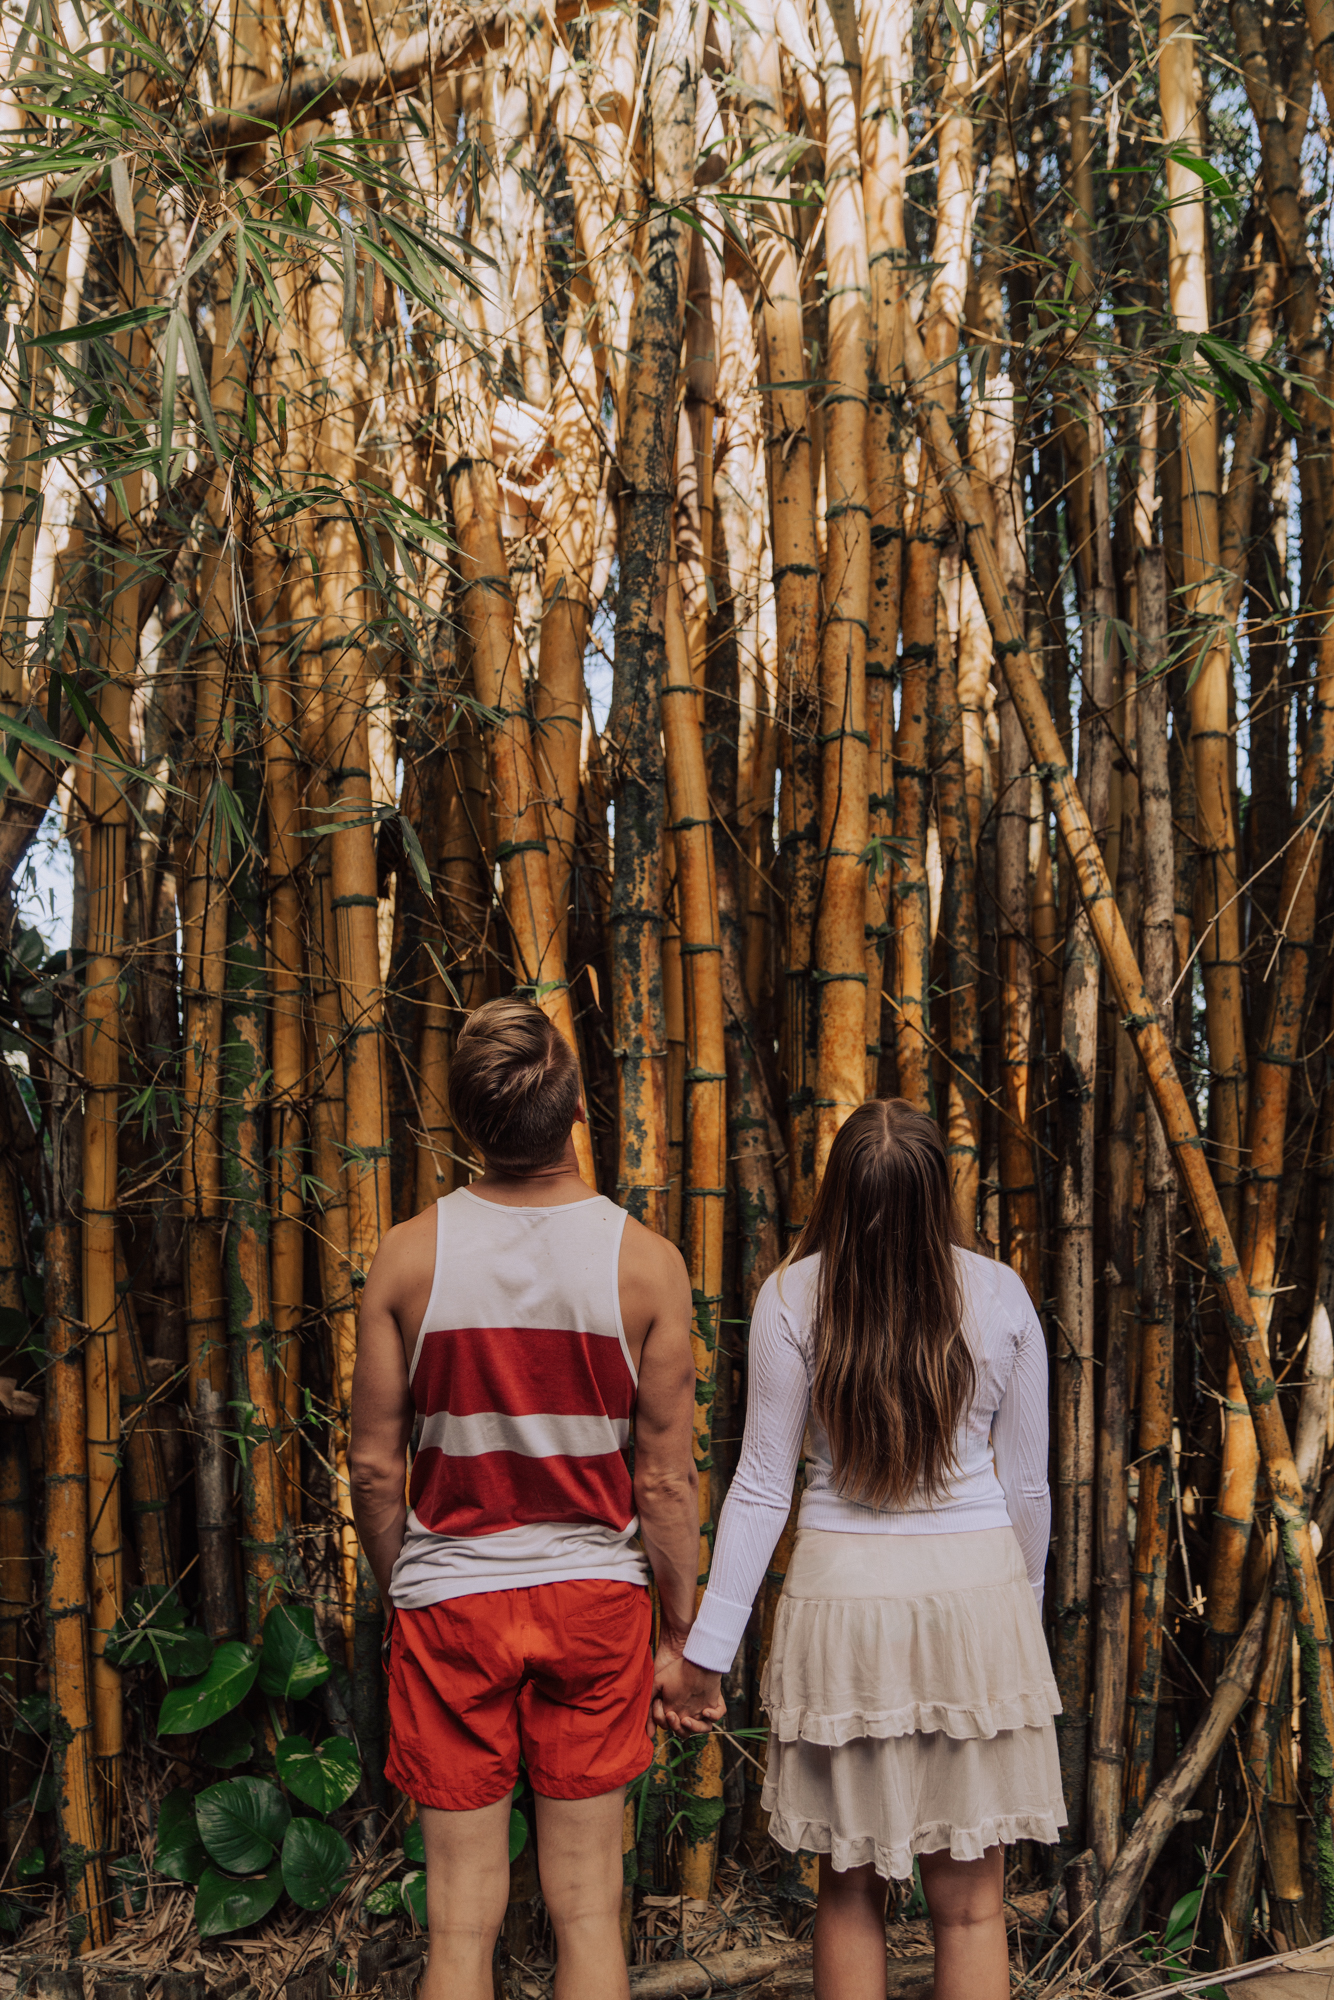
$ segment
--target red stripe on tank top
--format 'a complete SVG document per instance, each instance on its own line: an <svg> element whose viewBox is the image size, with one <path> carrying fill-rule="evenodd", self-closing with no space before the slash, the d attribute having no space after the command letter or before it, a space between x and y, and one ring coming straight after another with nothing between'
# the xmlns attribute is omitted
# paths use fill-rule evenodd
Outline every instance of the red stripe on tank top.
<svg viewBox="0 0 1334 2000"><path fill-rule="evenodd" d="M634 1517L632 1486L626 1462L619 1451L590 1458L554 1457L536 1459L506 1451L454 1458L433 1447L418 1451L413 1463L409 1501L421 1524L432 1533L450 1536L482 1536L538 1523L597 1522L622 1532Z"/></svg>
<svg viewBox="0 0 1334 2000"><path fill-rule="evenodd" d="M461 1417L494 1411L518 1416L532 1414L631 1416L635 1385L619 1340L599 1334L552 1328L465 1327L432 1330L423 1337L411 1388L416 1409L425 1416L447 1410Z"/></svg>

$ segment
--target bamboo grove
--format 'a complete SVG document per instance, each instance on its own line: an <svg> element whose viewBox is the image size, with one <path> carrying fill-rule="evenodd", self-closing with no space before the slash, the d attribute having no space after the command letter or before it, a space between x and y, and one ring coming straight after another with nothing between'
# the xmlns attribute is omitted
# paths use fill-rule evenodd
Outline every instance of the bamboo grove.
<svg viewBox="0 0 1334 2000"><path fill-rule="evenodd" d="M744 1421L746 1322L758 1288L796 1236L840 1119L868 1094L896 1092L935 1113L946 1137L961 1238L1016 1267L1041 1309L1052 1358L1054 1536L1046 1608L1063 1707L1067 1902L1114 1952L1201 1886L1198 1939L1223 1963L1334 1932L1334 1682L1321 1547L1334 1522L1334 1208L1334 714L1334 479L1329 257L1332 0L999 0L686 0L417 5L414 0L25 0L0 12L2 1035L0 1074L0 1922L12 1933L57 1897L77 1952L131 1920L144 1863L198 1887L201 1934L333 1899L356 1852L413 1850L383 1784L379 1605L350 1520L347 1415L359 1286L383 1233L470 1172L447 1108L451 1039L469 1007L519 986L577 1047L588 1109L583 1174L682 1247L694 1292L702 1570ZM627 1884L707 1898L721 1856L769 1868L753 1760L763 1740L756 1690L791 1528L728 1686L730 1741L659 1754L626 1820ZM264 1805L250 1847L220 1841L205 1800L242 1764ZM36 892L65 854L73 921L53 927ZM293 1818L273 1776L334 1821Z"/></svg>

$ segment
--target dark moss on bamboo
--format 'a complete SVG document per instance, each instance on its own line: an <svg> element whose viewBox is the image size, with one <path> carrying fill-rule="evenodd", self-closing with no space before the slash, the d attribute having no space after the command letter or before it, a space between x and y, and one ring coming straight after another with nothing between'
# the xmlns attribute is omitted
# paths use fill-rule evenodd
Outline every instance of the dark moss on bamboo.
<svg viewBox="0 0 1334 2000"><path fill-rule="evenodd" d="M270 1309L268 1182L263 1134L266 1090L266 960L263 909L262 789L257 716L252 703L237 701L233 788L242 825L255 831L234 861L229 907L224 995L222 1145L225 1216L224 1264L231 1384L231 1425L238 1438L246 1635L252 1645L259 1641L265 1617L287 1586L286 1532L281 1459L281 1407L275 1388L274 1335Z"/></svg>

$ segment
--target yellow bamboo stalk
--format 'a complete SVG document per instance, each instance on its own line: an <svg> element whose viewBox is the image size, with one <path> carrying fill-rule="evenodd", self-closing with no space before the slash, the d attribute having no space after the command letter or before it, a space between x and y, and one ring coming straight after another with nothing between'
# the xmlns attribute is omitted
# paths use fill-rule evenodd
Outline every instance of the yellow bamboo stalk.
<svg viewBox="0 0 1334 2000"><path fill-rule="evenodd" d="M53 1136L50 1191L44 1252L47 1342L44 1419L46 1637L52 1708L62 1723L53 1740L56 1812L67 1889L71 1947L82 1955L109 1942L112 1929L104 1866L102 1801L96 1771L88 1581L88 1470L85 1443L85 1385L80 1294L81 1230L72 1209L82 1170L79 1098L73 1085L78 1043L71 1019L74 981L67 976L60 984L48 1101Z"/></svg>
<svg viewBox="0 0 1334 2000"><path fill-rule="evenodd" d="M1218 422L1215 397L1203 388L1179 403L1183 580L1186 606L1196 624L1189 699L1199 864L1197 917L1211 1073L1210 1120L1220 1197L1233 1234L1237 1231L1248 1094L1242 971L1241 907L1238 889L1229 707L1231 653L1220 562ZM1194 0L1162 0L1159 23L1159 83L1171 224L1167 264L1172 315L1183 334L1208 333L1208 224L1204 184L1176 154L1202 156L1207 143L1199 94Z"/></svg>
<svg viewBox="0 0 1334 2000"><path fill-rule="evenodd" d="M501 535L499 498L482 393L472 365L459 361L449 416L453 437L449 480L462 583L461 608L472 651L473 676L478 700L499 719L487 731L488 766L497 820L497 848L518 982L527 987L576 1052L577 1042L551 881L539 783L528 725L515 631L513 594ZM580 1173L595 1186L595 1168L587 1127L580 1123L575 1133Z"/></svg>
<svg viewBox="0 0 1334 2000"><path fill-rule="evenodd" d="M537 683L534 690L535 742L546 819L552 896L557 915L562 959L567 953L579 787L579 762L584 703L583 658L590 616L588 588L595 553L602 450L594 422L602 392L603 364L591 324L591 293L578 279L571 285L571 318L565 334L553 408L551 440L557 479L545 513L547 545Z"/></svg>
<svg viewBox="0 0 1334 2000"><path fill-rule="evenodd" d="M83 1135L83 1308L89 1330L85 1361L93 1668L98 1764L104 1791L108 1841L117 1843L123 1723L119 1672L104 1658L104 1647L123 1604L122 1499L119 1477L121 1422L116 1267L121 985L125 940L126 850L129 813L123 778L114 768L104 747L94 749L90 741L86 765L89 820L88 910L83 1033L85 1092ZM109 491L107 505L110 531L124 534L129 546L112 558L101 642L104 682L98 700L107 730L119 746L128 746L131 698L137 674L139 571L133 546L144 479L141 471L125 474L118 494ZM143 336L131 333L117 336L116 348L134 396L145 357ZM121 248L121 283L130 302L138 298L139 256L128 239Z"/></svg>
<svg viewBox="0 0 1334 2000"><path fill-rule="evenodd" d="M815 936L815 976L819 982L815 1172L821 1177L836 1131L866 1094L866 849L868 837L868 745L865 671L871 571L871 517L866 475L867 345L870 328L870 288L858 129L858 77L839 33L828 0L817 0L816 13L826 118L827 375L837 387L827 400L825 438L827 551L820 670L821 803L820 850L823 878Z"/></svg>
<svg viewBox="0 0 1334 2000"><path fill-rule="evenodd" d="M299 1472L296 1434L300 1393L300 1331L304 1310L304 1236L301 1189L302 1100L305 1082L302 1001L302 916L298 872L302 858L299 792L299 750L288 647L283 626L282 562L272 540L261 536L251 555L260 680L265 692L264 775L268 836L268 883L267 991L270 1014L269 1057L271 1079L269 1209L269 1258L275 1375L284 1434L285 1509L289 1522L299 1516Z"/></svg>
<svg viewBox="0 0 1334 2000"><path fill-rule="evenodd" d="M807 406L798 243L794 241L783 88L773 0L758 0L734 21L734 58L747 88L745 108L757 267L763 288L760 320L762 377L769 386L764 399L778 667L776 719L781 733L783 841L786 856L782 1051L788 1087L789 1227L798 1230L806 1218L815 1186L815 1009L811 1004L810 963L818 885L818 755L819 568L813 503L812 448Z"/></svg>
<svg viewBox="0 0 1334 2000"><path fill-rule="evenodd" d="M697 1373L692 1448L699 1477L700 1524L699 1592L707 1578L716 1495L713 1490L711 1418L723 1284L724 1215L727 1179L722 954L710 806L699 705L674 567L669 579L665 621L666 663L661 696L669 826L673 837L681 933L681 969L686 1031L685 1108L682 1189L682 1246L693 1292L692 1343ZM711 1891L717 1848L717 1830L708 1839L686 1845L682 1875L683 1893L707 1899ZM722 1782L721 1741L698 1755L693 1787L700 1797L719 1796Z"/></svg>

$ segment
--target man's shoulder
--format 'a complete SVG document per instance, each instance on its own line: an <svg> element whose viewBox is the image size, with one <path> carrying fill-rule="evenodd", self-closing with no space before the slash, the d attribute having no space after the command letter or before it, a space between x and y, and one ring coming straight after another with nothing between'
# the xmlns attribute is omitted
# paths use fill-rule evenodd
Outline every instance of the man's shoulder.
<svg viewBox="0 0 1334 2000"><path fill-rule="evenodd" d="M626 1211L622 1249L623 1268L627 1260L637 1270L674 1274L685 1269L684 1260L680 1251L670 1240L642 1223Z"/></svg>
<svg viewBox="0 0 1334 2000"><path fill-rule="evenodd" d="M367 1279L390 1300L405 1287L419 1283L423 1272L433 1273L436 1250L436 1204L390 1228L381 1239Z"/></svg>

